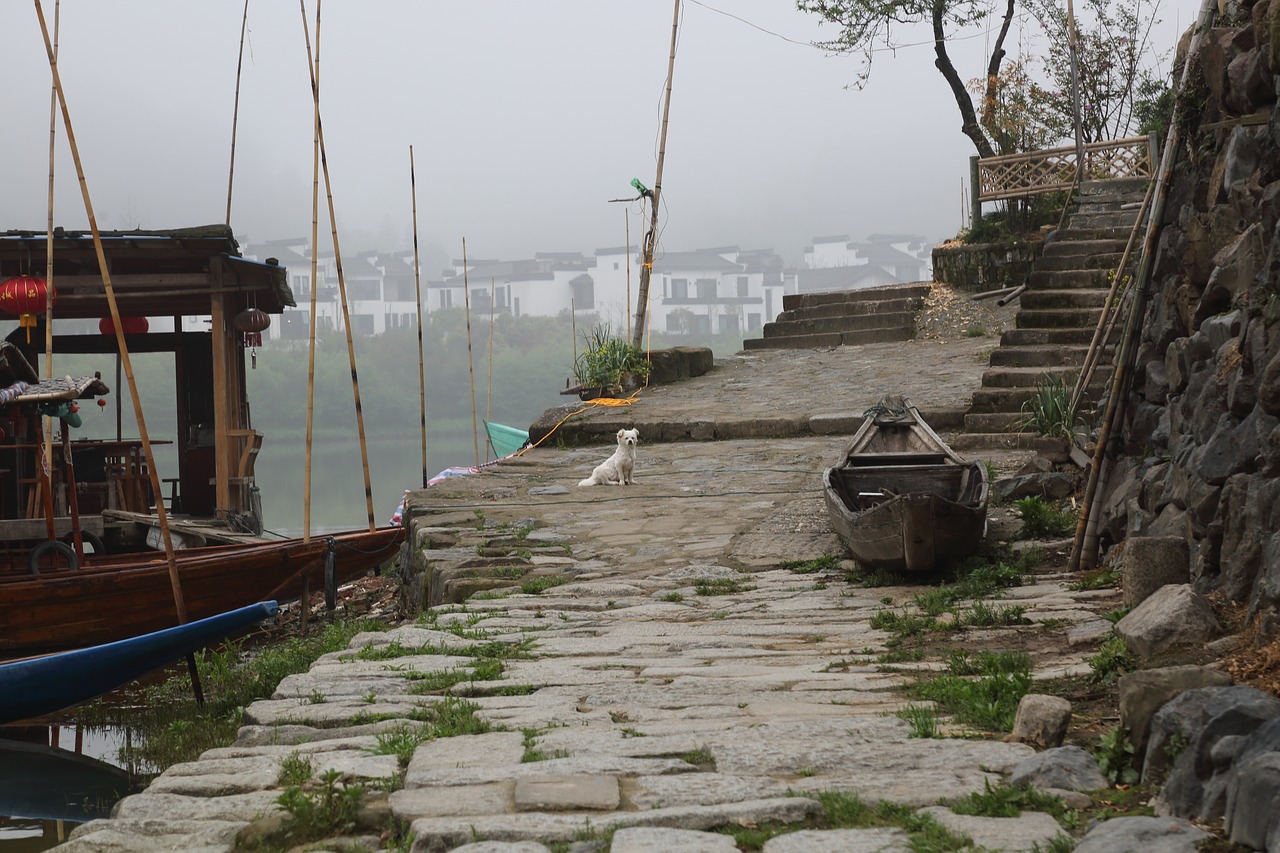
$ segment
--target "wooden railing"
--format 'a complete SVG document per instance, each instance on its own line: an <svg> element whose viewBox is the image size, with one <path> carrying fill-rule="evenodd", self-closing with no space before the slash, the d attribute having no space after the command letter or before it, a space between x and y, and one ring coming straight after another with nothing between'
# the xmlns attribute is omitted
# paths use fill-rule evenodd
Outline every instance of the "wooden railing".
<svg viewBox="0 0 1280 853"><path fill-rule="evenodd" d="M1031 152L987 158L972 158L973 184L978 190L973 197L975 203L1027 196L1069 189L1073 184L1077 169L1077 150L1075 145ZM1154 137L1143 136L1088 144L1083 147L1083 179L1088 180L1151 177L1155 160Z"/></svg>

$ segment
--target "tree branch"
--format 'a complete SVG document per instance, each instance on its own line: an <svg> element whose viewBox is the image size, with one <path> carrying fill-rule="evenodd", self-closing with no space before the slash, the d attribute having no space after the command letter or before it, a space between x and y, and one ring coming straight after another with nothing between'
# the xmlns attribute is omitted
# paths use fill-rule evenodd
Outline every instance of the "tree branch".
<svg viewBox="0 0 1280 853"><path fill-rule="evenodd" d="M971 139L980 156L991 158L995 153L979 122L971 99L946 50L945 32L943 25L946 8L946 0L934 0L932 11L932 21L934 37L935 65L947 81L962 116L962 132ZM1011 8L1014 0L1009 0Z"/></svg>

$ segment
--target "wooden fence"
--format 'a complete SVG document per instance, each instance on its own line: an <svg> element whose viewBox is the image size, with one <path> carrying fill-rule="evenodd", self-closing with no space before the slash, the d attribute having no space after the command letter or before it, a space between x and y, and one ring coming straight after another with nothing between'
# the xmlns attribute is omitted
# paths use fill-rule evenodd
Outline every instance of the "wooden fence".
<svg viewBox="0 0 1280 853"><path fill-rule="evenodd" d="M971 157L972 186L978 189L973 195L975 210L981 202L1023 197L1072 188L1077 170L1077 150L1075 145L1032 152L986 158ZM1154 137L1144 136L1088 144L1083 147L1083 180L1151 177L1155 160Z"/></svg>

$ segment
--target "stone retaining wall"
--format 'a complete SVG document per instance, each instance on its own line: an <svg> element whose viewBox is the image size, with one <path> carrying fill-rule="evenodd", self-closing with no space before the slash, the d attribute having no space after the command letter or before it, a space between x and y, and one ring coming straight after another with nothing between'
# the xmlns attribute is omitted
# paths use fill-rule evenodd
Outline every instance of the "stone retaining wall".
<svg viewBox="0 0 1280 853"><path fill-rule="evenodd" d="M1180 101L1194 108L1182 123L1187 131L1169 189L1158 252L1154 262L1144 327L1124 428L1127 455L1119 460L1106 499L1106 537L1113 541L1138 534L1178 536L1189 542L1193 582L1201 592L1218 590L1229 600L1247 603L1249 615L1264 639L1280 635L1280 227L1280 112L1274 111L1280 48L1270 34L1280 31L1280 0L1229 3L1227 20L1240 25L1218 27L1207 33L1193 61L1194 81ZM1249 124L1239 120L1259 113L1271 115L1266 124Z"/></svg>
<svg viewBox="0 0 1280 853"><path fill-rule="evenodd" d="M935 246L932 252L933 276L935 281L948 284L959 290L976 293L1017 286L1023 284L1035 261L1043 251L1043 242L1021 242L1014 244L984 244L949 246Z"/></svg>

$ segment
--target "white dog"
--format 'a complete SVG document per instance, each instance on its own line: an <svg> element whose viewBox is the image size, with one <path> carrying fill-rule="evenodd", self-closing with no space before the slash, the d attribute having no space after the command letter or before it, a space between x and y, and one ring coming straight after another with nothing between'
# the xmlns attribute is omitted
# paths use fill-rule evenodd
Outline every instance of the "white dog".
<svg viewBox="0 0 1280 853"><path fill-rule="evenodd" d="M633 471L638 440L638 429L620 429L617 433L617 448L612 456L595 468L589 477L579 482L578 486L589 486L598 484L627 485L633 483Z"/></svg>

